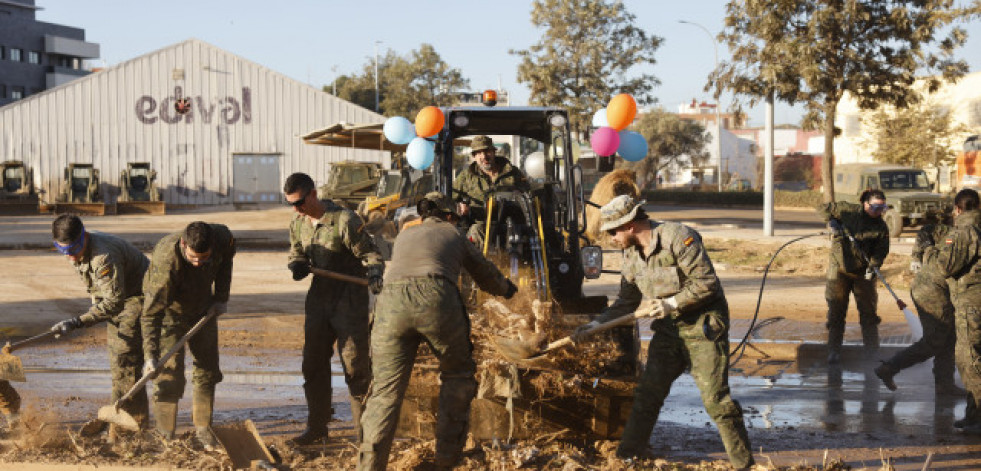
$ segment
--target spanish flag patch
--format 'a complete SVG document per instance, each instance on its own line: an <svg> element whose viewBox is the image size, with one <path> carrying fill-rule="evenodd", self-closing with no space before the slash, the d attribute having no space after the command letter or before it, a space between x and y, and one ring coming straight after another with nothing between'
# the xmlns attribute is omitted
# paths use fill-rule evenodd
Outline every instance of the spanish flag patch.
<svg viewBox="0 0 981 471"><path fill-rule="evenodd" d="M949 245L952 244L953 241L952 238L946 238L945 240L945 244Z"/></svg>
<svg viewBox="0 0 981 471"><path fill-rule="evenodd" d="M683 241L683 242L685 246L689 246L693 243L694 239L694 237L692 236L690 236Z"/></svg>
<svg viewBox="0 0 981 471"><path fill-rule="evenodd" d="M99 271L98 276L100 278L105 278L111 276L112 272L112 270L111 266L106 266Z"/></svg>

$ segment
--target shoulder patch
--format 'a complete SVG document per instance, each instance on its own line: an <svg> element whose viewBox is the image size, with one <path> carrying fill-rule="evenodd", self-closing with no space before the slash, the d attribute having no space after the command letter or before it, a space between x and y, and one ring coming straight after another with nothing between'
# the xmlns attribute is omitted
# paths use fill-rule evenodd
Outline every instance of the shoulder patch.
<svg viewBox="0 0 981 471"><path fill-rule="evenodd" d="M692 236L688 236L683 242L685 246L690 246L694 241L694 237Z"/></svg>
<svg viewBox="0 0 981 471"><path fill-rule="evenodd" d="M949 245L953 243L953 242L952 238L949 237L945 239L945 244Z"/></svg>
<svg viewBox="0 0 981 471"><path fill-rule="evenodd" d="M112 276L113 271L111 266L106 266L101 269L98 272L97 276L100 278L108 278Z"/></svg>

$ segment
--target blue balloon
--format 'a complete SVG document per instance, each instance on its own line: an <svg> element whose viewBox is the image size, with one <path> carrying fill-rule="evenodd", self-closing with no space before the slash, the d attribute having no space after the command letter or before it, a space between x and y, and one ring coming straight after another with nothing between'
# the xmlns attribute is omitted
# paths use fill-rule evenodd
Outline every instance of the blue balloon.
<svg viewBox="0 0 981 471"><path fill-rule="evenodd" d="M648 150L648 144L645 138L641 134L634 131L629 131L625 130L619 132L620 138L620 143L617 152L624 160L632 162L640 161L646 157Z"/></svg>
<svg viewBox="0 0 981 471"><path fill-rule="evenodd" d="M592 118L592 126L597 128L609 126L607 119L606 108L601 108L595 112Z"/></svg>
<svg viewBox="0 0 981 471"><path fill-rule="evenodd" d="M430 167L434 160L434 154L435 144L427 139L420 137L416 137L409 142L406 152L406 158L410 166L418 170L424 170Z"/></svg>
<svg viewBox="0 0 981 471"><path fill-rule="evenodd" d="M412 139L416 137L414 125L407 119L397 115L386 120L383 126L383 131L386 138L391 142L398 145L404 145L409 143Z"/></svg>

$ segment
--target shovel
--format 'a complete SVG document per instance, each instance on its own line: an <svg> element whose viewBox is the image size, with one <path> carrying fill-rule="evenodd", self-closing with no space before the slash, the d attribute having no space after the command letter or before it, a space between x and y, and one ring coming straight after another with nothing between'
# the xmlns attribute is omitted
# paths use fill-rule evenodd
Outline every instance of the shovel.
<svg viewBox="0 0 981 471"><path fill-rule="evenodd" d="M91 421L83 427L82 434L86 435L86 430L98 430L99 424L112 423L126 430L139 431L139 424L129 413L121 409L120 405L131 398L139 391L153 378L154 374L150 373L142 376L131 388L126 394L111 405L101 407L98 412L98 421ZM208 322L217 314L209 309L210 313L203 317L160 358L153 366L156 373L187 343L188 339L198 332Z"/></svg>
<svg viewBox="0 0 981 471"><path fill-rule="evenodd" d="M367 279L343 274L323 269L312 267L310 267L310 272L317 276L339 280L364 286L368 286L369 282Z"/></svg>
<svg viewBox="0 0 981 471"><path fill-rule="evenodd" d="M575 344L572 336L568 336L552 342L542 349L541 342L501 338L495 338L495 343L502 355L513 361L518 361L534 359L554 350ZM650 307L645 310L643 306L634 312L597 325L582 332L580 336L588 336L605 331L617 326L630 323L640 318L647 317Z"/></svg>
<svg viewBox="0 0 981 471"><path fill-rule="evenodd" d="M48 331L43 333L12 344L8 343L4 346L0 352L0 380L5 380L19 382L26 382L26 379L20 358L11 354L14 351L27 346L47 339L56 335L56 331Z"/></svg>

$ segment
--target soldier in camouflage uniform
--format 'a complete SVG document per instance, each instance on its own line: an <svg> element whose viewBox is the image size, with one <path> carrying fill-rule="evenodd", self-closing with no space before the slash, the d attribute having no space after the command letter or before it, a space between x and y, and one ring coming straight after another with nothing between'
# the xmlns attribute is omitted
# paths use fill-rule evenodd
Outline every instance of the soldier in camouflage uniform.
<svg viewBox="0 0 981 471"><path fill-rule="evenodd" d="M6 418L8 429L14 428L19 420L19 414L21 402L20 396L7 380L0 380L0 413Z"/></svg>
<svg viewBox="0 0 981 471"><path fill-rule="evenodd" d="M520 169L512 165L508 159L496 156L496 149L490 137L481 135L473 138L471 144L471 153L474 161L457 176L453 183L455 198L459 202L458 207L461 216L467 216L470 211L470 206L483 207L486 203L487 197L497 188L506 186L522 191L529 191L530 187L527 177Z"/></svg>
<svg viewBox="0 0 981 471"><path fill-rule="evenodd" d="M197 438L206 449L215 447L217 443L210 429L212 421L215 387L222 379L219 362L217 316L226 312L232 278L233 257L236 251L234 239L228 228L220 224L210 224L198 221L190 224L181 232L171 234L161 239L154 249L144 283L145 301L142 320L144 339L145 373L155 376L155 414L158 430L165 438L172 439L175 433L178 402L183 395L186 383L185 374L185 348L181 348L159 371L152 369L160 356L174 346L200 319L212 312L216 315L186 342L193 359L192 383L193 387L192 418Z"/></svg>
<svg viewBox="0 0 981 471"><path fill-rule="evenodd" d="M624 252L620 290L616 301L602 312L598 318L577 329L573 339L579 340L587 328L635 312L644 297L653 300L653 308L644 314L654 319L651 325L654 335L649 344L646 366L635 391L633 406L616 454L622 457L639 456L648 445L652 431L673 382L688 368L695 380L707 412L716 424L732 465L738 468L747 468L754 464L741 406L731 398L728 380L729 344L729 311L723 289L698 233L683 225L670 222L661 223L650 220L642 208L644 201L636 202L630 195L620 195L601 208L601 230L607 231Z"/></svg>
<svg viewBox="0 0 981 471"><path fill-rule="evenodd" d="M955 361L967 391L967 401L964 419L955 421L954 426L972 434L981 434L981 287L981 216L978 192L966 188L960 191L954 198L954 228L937 247L927 248L924 254L924 269L936 270L941 276L951 278L951 291L955 312L955 328L956 334Z"/></svg>
<svg viewBox="0 0 981 471"><path fill-rule="evenodd" d="M511 298L518 289L446 220L451 217L451 202L441 194L432 192L416 206L423 222L403 230L395 240L392 259L385 275L385 284L375 307L371 344L373 367L373 383L362 423L362 439L358 470L380 471L385 469L419 342L427 342L439 360L441 383L436 428L436 465L438 469L451 468L460 461L467 434L470 404L476 393L477 384L474 378L476 367L470 335L470 322L456 283L462 268L468 272L480 288L492 294Z"/></svg>
<svg viewBox="0 0 981 471"><path fill-rule="evenodd" d="M88 290L93 304L84 314L57 323L50 329L60 336L73 330L107 321L107 341L113 382L111 396L113 403L126 394L141 376L143 357L140 317L143 303L143 278L149 264L147 257L131 244L113 235L86 231L80 218L74 215L61 215L52 223L52 231L55 248L69 259ZM142 427L148 419L148 401L145 391L140 391L122 405L122 409L134 417ZM109 438L114 441L117 431L111 423Z"/></svg>
<svg viewBox="0 0 981 471"><path fill-rule="evenodd" d="M894 376L904 369L932 358L934 362L935 391L936 395L963 396L966 392L954 384L954 347L955 341L954 318L954 308L946 279L933 267L922 267L923 255L926 248L935 246L937 240L944 240L951 227L944 224L929 224L922 227L917 234L917 242L912 251L911 269L915 274L911 290L911 295L923 329L923 337L876 368L874 372L890 390L897 390Z"/></svg>
<svg viewBox="0 0 981 471"><path fill-rule="evenodd" d="M843 202L835 202L822 205L818 210L834 233L828 269L825 295L828 306L827 324L828 332L828 362L835 365L839 362L845 327L845 321L849 300L849 294L853 293L858 310L864 346L868 355L874 355L878 350L879 344L878 325L881 321L876 312L878 298L873 267L880 268L889 252L889 238L888 229L882 217L887 207L882 190L872 189L862 193L859 204ZM849 241L846 233L850 233L857 242L857 247Z"/></svg>
<svg viewBox="0 0 981 471"><path fill-rule="evenodd" d="M331 381L331 359L335 342L351 397L352 416L357 430L371 378L371 362L369 354L369 289L376 293L381 292L383 260L371 238L363 229L364 223L356 213L329 200L319 200L312 178L302 172L288 176L284 186L287 201L297 212L291 223L288 266L297 282L306 277L312 267L358 277L368 277L369 288L357 284L321 277L313 277L305 302L304 339L302 367L308 412L307 430L291 441L298 445L309 445L328 438L327 424L330 418L332 392Z"/></svg>

